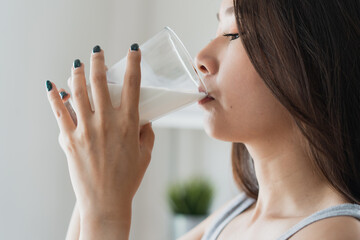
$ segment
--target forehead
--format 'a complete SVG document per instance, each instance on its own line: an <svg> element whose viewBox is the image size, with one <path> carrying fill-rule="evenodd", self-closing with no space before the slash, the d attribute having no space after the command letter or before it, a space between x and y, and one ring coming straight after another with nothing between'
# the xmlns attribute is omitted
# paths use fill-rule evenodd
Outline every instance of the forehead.
<svg viewBox="0 0 360 240"><path fill-rule="evenodd" d="M221 6L228 7L233 6L233 0L222 0L221 2Z"/></svg>
<svg viewBox="0 0 360 240"><path fill-rule="evenodd" d="M220 7L220 11L225 11L227 8L232 7L233 7L233 0L222 0Z"/></svg>
<svg viewBox="0 0 360 240"><path fill-rule="evenodd" d="M231 17L235 16L234 15L233 0L223 0L221 3L219 11L217 14L217 17L219 21L230 16Z"/></svg>

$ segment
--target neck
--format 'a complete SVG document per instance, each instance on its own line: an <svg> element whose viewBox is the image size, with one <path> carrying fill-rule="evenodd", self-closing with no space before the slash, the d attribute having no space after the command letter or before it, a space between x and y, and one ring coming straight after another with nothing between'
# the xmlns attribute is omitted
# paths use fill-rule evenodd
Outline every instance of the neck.
<svg viewBox="0 0 360 240"><path fill-rule="evenodd" d="M313 165L306 153L304 145L301 142L299 137L293 137L296 135L292 134L287 137L282 136L278 139L263 139L257 142L246 144L248 150L254 161L254 165L259 187L259 192L258 199L255 205L253 219L261 217L273 218L296 217L303 217L324 208L345 202L339 193L338 193L329 185L327 181L314 171Z"/></svg>

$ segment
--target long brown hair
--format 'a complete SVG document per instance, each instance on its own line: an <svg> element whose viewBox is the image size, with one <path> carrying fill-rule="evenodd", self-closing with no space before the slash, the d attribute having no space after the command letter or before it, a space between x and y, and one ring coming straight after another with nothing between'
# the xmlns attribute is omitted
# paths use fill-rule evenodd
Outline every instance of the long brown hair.
<svg viewBox="0 0 360 240"><path fill-rule="evenodd" d="M307 141L309 154L315 170L349 201L355 203L360 203L360 0L353 0L234 0L235 15L239 32L245 49L254 67L265 83L282 105L289 111L301 132ZM232 160L234 177L240 188L253 198L258 198L258 185L253 166L253 162L244 144L240 143L233 143Z"/></svg>

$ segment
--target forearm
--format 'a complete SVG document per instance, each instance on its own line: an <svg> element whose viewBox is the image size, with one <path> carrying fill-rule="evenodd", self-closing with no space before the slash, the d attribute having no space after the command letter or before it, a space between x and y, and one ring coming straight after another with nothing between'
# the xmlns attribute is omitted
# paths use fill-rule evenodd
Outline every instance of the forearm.
<svg viewBox="0 0 360 240"><path fill-rule="evenodd" d="M66 240L79 240L80 234L80 217L78 208L78 204L76 203L74 207L74 208L70 222L67 233L66 238Z"/></svg>

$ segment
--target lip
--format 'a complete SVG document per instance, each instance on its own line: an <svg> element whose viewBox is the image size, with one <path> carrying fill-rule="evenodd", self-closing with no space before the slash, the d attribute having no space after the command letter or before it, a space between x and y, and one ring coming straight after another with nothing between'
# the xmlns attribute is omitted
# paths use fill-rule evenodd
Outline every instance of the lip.
<svg viewBox="0 0 360 240"><path fill-rule="evenodd" d="M203 105L216 99L214 99L214 98L209 95L199 101L198 102L199 105Z"/></svg>
<svg viewBox="0 0 360 240"><path fill-rule="evenodd" d="M205 97L198 101L199 106L200 105L203 105L216 99L212 96L211 95L208 91L207 93L203 86L199 86L198 89L198 90L200 93L204 93L207 94L206 97Z"/></svg>

